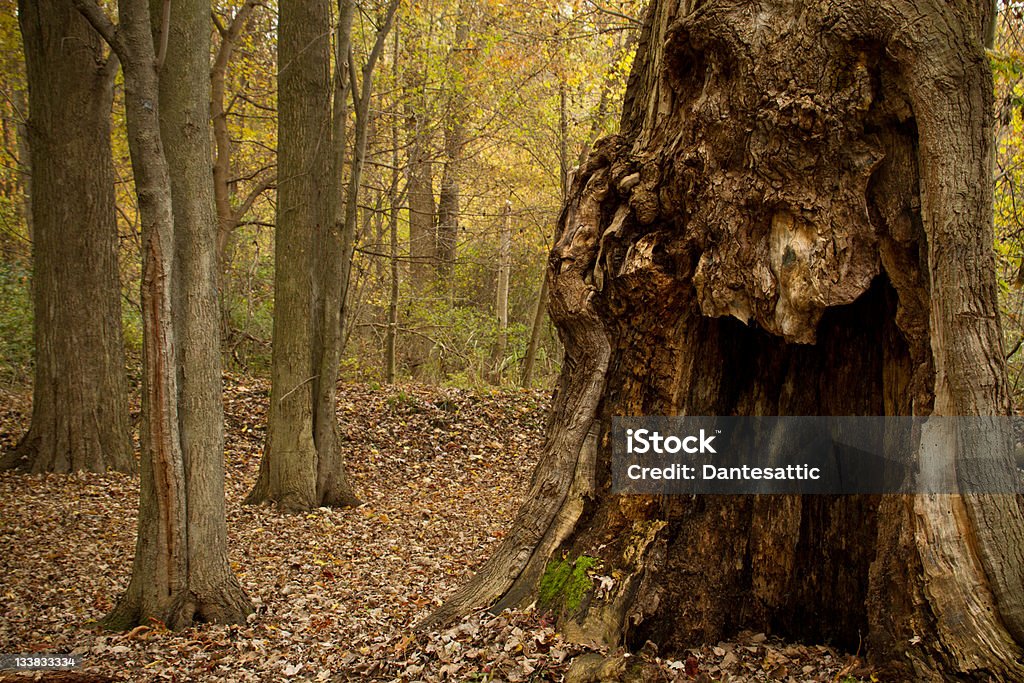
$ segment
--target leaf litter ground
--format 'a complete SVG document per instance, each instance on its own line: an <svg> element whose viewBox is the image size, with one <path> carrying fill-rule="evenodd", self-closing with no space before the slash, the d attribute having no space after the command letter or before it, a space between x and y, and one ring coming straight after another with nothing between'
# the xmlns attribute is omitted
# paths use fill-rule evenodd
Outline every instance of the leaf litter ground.
<svg viewBox="0 0 1024 683"><path fill-rule="evenodd" d="M348 384L340 386L338 408L349 472L365 503L356 509L321 509L305 515L281 515L269 508L240 504L256 477L264 434L268 387L262 380L229 376L224 390L227 426L226 479L230 561L257 608L247 623L233 626L201 625L176 633L151 623L127 633L103 632L90 623L106 614L127 584L134 546L138 479L117 474L31 475L0 473L0 653L73 653L83 656L83 669L76 673L0 673L0 680L126 681L562 681L574 657L602 655L562 640L546 617L531 610L473 615L443 631L417 635L412 627L484 561L514 516L540 451L548 401L546 393L521 391L482 393L434 387L407 386L378 388ZM842 656L827 647L788 644L746 632L733 641L697 649L671 660L646 651L646 679L670 681L833 681L866 675L855 658ZM0 390L0 450L11 447L28 422L29 402L24 394Z"/></svg>

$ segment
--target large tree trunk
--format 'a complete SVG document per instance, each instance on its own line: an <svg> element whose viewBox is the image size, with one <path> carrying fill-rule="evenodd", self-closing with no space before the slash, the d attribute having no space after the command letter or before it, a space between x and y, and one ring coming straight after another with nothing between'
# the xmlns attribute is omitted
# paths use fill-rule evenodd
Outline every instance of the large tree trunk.
<svg viewBox="0 0 1024 683"><path fill-rule="evenodd" d="M209 174L211 154L209 123L209 7L200 0L154 3L154 16L164 18L156 38L162 49L157 53L147 1L124 0L119 5L120 25L116 32L92 0L76 0L76 4L119 53L125 73L125 100L129 142L143 233L143 423L138 536L130 583L104 624L118 630L156 620L174 629L200 622L241 622L253 609L228 565L224 497L223 442L216 288L216 217Z"/></svg>
<svg viewBox="0 0 1024 683"><path fill-rule="evenodd" d="M170 175L174 225L174 262L173 278L174 334L178 355L178 415L187 499L186 519L188 570L187 618L199 622L238 623L253 609L231 568L227 555L227 533L224 487L224 431L218 297L218 226L213 187L209 178L211 150L208 6L203 0L176 0L171 12L170 39L161 74L159 99L161 134Z"/></svg>
<svg viewBox="0 0 1024 683"><path fill-rule="evenodd" d="M273 334L272 385L267 438L258 481L246 501L253 504L272 500L281 510L302 511L317 507L317 449L313 430L315 391L318 380L314 349L315 283L313 274L316 256L313 250L315 231L331 219L327 195L335 190L329 180L331 141L330 4L327 0L284 0L279 7L278 45L278 166L279 174L275 244L275 297Z"/></svg>
<svg viewBox="0 0 1024 683"><path fill-rule="evenodd" d="M567 351L544 454L514 528L480 573L429 621L444 622L469 607L529 604L552 560L596 557L602 574L616 578L612 590L576 602L541 593L542 604L558 612L562 629L580 639L637 646L650 639L673 651L750 628L855 647L864 634L872 657L901 668L905 679L923 680L955 675L1020 681L1022 629L1021 511L1010 495L677 497L615 496L610 493L610 422L614 415L1004 415L1009 412L992 264L990 109L991 82L980 36L988 19L975 3L899 0L797 4L654 1L648 11L619 134L598 144L573 181L550 266L551 310ZM923 439L916 450L920 465L934 467L934 452Z"/></svg>
<svg viewBox="0 0 1024 683"><path fill-rule="evenodd" d="M355 238L359 190L367 143L372 76L397 9L398 0L390 2L359 81L352 71L351 28L356 4L351 0L340 0L334 85L330 73L330 7L328 2L282 2L279 26L279 64L288 65L279 72L279 164L278 219L275 253L275 309L271 404L267 440L258 479L246 502L252 503L273 502L284 511L304 511L320 506L347 506L359 503L345 473L337 427L336 390L346 313L346 302ZM348 178L343 198L341 177L346 158L347 97L351 92L356 116Z"/></svg>
<svg viewBox="0 0 1024 683"><path fill-rule="evenodd" d="M0 467L19 467L34 472L135 471L128 430L127 390L122 339L114 191L114 173L110 142L110 113L117 58L105 59L103 39L67 0L20 2L18 14L25 49L30 105L29 128L32 172L33 282L35 317L35 376L31 427L17 447L0 460Z"/></svg>

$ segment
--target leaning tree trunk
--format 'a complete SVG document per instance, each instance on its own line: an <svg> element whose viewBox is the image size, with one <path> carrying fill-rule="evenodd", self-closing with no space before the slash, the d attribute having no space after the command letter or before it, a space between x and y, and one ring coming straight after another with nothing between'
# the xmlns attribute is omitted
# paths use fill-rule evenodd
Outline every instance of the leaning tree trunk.
<svg viewBox="0 0 1024 683"><path fill-rule="evenodd" d="M13 451L0 459L0 467L18 467L34 472L67 472L75 470L134 472L135 464L129 440L126 380L122 339L114 193L114 172L110 141L110 117L113 83L118 65L117 57L105 58L103 40L67 0L20 2L18 16L24 41L30 104L29 130L33 187L32 193L35 372L32 421L28 432Z"/></svg>
<svg viewBox="0 0 1024 683"><path fill-rule="evenodd" d="M142 459L137 543L130 582L113 611L102 621L106 627L120 629L156 621L177 629L198 622L242 622L253 608L227 563L224 494L222 411L216 289L216 219L210 174L209 7L200 0L182 0L153 7L163 17L159 53L155 47L149 4L146 0L123 0L119 4L120 25L115 29L91 0L74 1L120 56L125 76L125 98L129 145L142 227L143 388Z"/></svg>
<svg viewBox="0 0 1024 683"><path fill-rule="evenodd" d="M1009 411L991 252L991 83L981 37L989 16L967 0L842 0L832 3L742 3L654 0L648 11L618 135L600 142L575 177L549 264L550 308L567 350L546 447L513 530L478 575L427 622L437 624L473 607L525 605L536 598L559 614L562 629L580 639L637 646L649 639L676 650L750 628L855 647L865 634L871 657L902 669L902 678L922 680L954 675L1020 681L1024 634L1020 508L1012 495L675 497L616 496L610 493L610 422L614 415L1005 415ZM550 563L587 556L615 581L612 590L569 601L537 589ZM916 457L928 467L934 454L922 439Z"/></svg>

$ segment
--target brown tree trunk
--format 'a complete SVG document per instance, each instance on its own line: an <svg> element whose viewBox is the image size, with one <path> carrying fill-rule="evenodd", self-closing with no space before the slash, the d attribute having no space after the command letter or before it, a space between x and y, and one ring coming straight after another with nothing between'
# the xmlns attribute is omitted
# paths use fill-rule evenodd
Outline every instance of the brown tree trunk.
<svg viewBox="0 0 1024 683"><path fill-rule="evenodd" d="M355 75L350 40L355 4L350 0L339 1L335 80L330 75L330 8L328 2L296 2L281 3L279 27L279 63L290 65L279 72L279 166L278 215L275 254L275 311L271 402L267 439L258 479L247 499L248 503L274 502L281 510L296 512L323 506L345 506L359 503L345 473L337 428L336 391L346 313L345 309L355 237L360 181L366 151L373 72L397 10L398 0L391 0L359 82ZM341 177L346 157L346 98L351 92L356 116L348 178L343 198Z"/></svg>
<svg viewBox="0 0 1024 683"><path fill-rule="evenodd" d="M436 207L433 191L433 176L429 153L429 140L426 117L422 112L418 114L413 106L406 105L406 118L408 133L409 166L407 196L409 227L410 280L418 287L428 287L433 279L437 262L436 227L435 223Z"/></svg>
<svg viewBox="0 0 1024 683"><path fill-rule="evenodd" d="M931 0L741 5L654 0L645 21L619 135L600 142L574 179L550 261L551 312L567 351L545 450L514 528L486 566L427 623L440 623L471 607L529 604L552 559L595 557L601 574L615 578L614 587L599 596L592 590L578 605L547 596L563 630L578 639L639 647L648 639L675 651L749 628L854 647L864 635L872 658L896 667L898 680L946 680L950 675L1020 681L1022 675L1021 511L1009 495L653 497L611 495L609 429L614 415L1005 415L1009 411L992 261L990 78L980 36L987 20L973 3ZM922 468L942 466L924 438L915 453Z"/></svg>
<svg viewBox="0 0 1024 683"><path fill-rule="evenodd" d="M32 184L31 157L27 118L29 114L25 89L18 89L13 92L14 108L18 115L18 121L16 129L18 164L18 184L21 194L20 211L26 227L26 231L30 241L34 241L34 233L32 211Z"/></svg>
<svg viewBox="0 0 1024 683"><path fill-rule="evenodd" d="M159 101L161 133L170 174L174 224L174 262L173 278L174 334L178 355L178 420L185 475L188 578L187 618L197 622L238 623L254 608L231 569L227 555L227 533L224 487L224 431L218 297L218 222L209 170L211 157L208 4L200 0L175 0L171 15L169 44L161 72Z"/></svg>
<svg viewBox="0 0 1024 683"><path fill-rule="evenodd" d="M400 204L399 187L401 175L399 156L399 125L398 112L394 110L391 125L391 139L392 147L391 162L392 166L389 193L388 227L389 263L389 292L386 336L385 341L385 381L390 384L395 382L397 366L397 337L400 282L398 231ZM394 84L401 82L400 55L400 32L397 25L394 30L392 75Z"/></svg>
<svg viewBox="0 0 1024 683"><path fill-rule="evenodd" d="M496 294L496 310L498 321L498 335L494 358L493 382L500 384L502 380L508 343L508 308L511 262L511 201L507 200L503 211L502 224L499 245L499 257Z"/></svg>
<svg viewBox="0 0 1024 683"><path fill-rule="evenodd" d="M317 448L313 432L315 386L318 379L314 352L315 278L314 234L330 220L328 193L336 191L329 179L331 143L330 4L327 0L285 0L279 4L278 63L282 66L278 75L278 164L279 176L276 219L272 383L267 436L258 480L247 498L248 504L272 501L283 511L304 511L317 507Z"/></svg>
<svg viewBox="0 0 1024 683"><path fill-rule="evenodd" d="M32 179L33 270L35 369L32 425L17 447L0 459L0 467L17 467L34 472L69 472L75 470L134 472L135 464L129 440L126 380L122 339L113 166L110 142L110 119L113 81L119 64L116 57L105 59L103 40L68 0L21 2L18 13L25 50L30 106L29 126Z"/></svg>
<svg viewBox="0 0 1024 683"><path fill-rule="evenodd" d="M246 0L237 11L227 27L217 24L220 41L210 72L211 90L211 109L215 146L215 154L213 166L213 184L218 226L216 247L219 273L225 273L228 245L232 234L242 216L237 214L231 200L231 143L228 125L228 114L225 103L226 93L226 73L235 47L248 20L256 6L258 0Z"/></svg>
<svg viewBox="0 0 1024 683"><path fill-rule="evenodd" d="M209 7L200 0L154 3L153 12L160 24L155 32L146 0L125 0L119 5L120 24L116 31L92 0L74 2L120 55L125 75L128 136L142 227L143 391L142 460L137 544L129 586L103 624L117 630L156 620L174 629L200 622L241 622L253 609L228 564L225 523L221 382L216 292L216 217L209 174L211 151L209 131Z"/></svg>
<svg viewBox="0 0 1024 683"><path fill-rule="evenodd" d="M535 303L530 330L530 336L525 354L521 380L521 386L525 388L532 388L535 363L540 340L540 332L546 316L548 292L548 283L546 271Z"/></svg>
<svg viewBox="0 0 1024 683"><path fill-rule="evenodd" d="M469 6L460 4L454 41L451 48L447 89L447 107L443 146L444 158L437 209L437 280L441 290L452 294L454 285L453 276L458 244L458 236L460 224L460 180L463 150L466 140L465 112L466 108L464 87L466 52L469 48Z"/></svg>
<svg viewBox="0 0 1024 683"><path fill-rule="evenodd" d="M409 225L409 283L415 291L429 293L434 289L438 264L436 206L433 190L433 171L430 156L430 134L426 98L423 92L425 76L421 73L416 76L418 80L415 86L406 85L407 97L414 99L415 103L405 103L408 154L407 205ZM424 336L409 336L403 345L403 354L414 377L419 375L431 353L432 342ZM412 314L410 302L406 307L407 314Z"/></svg>

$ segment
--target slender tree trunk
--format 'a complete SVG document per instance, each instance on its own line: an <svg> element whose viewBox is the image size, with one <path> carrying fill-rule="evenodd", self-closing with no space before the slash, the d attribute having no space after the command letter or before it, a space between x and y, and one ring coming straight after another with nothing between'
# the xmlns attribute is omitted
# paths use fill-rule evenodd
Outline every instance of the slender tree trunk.
<svg viewBox="0 0 1024 683"><path fill-rule="evenodd" d="M545 271L539 290L533 316L530 336L523 365L522 386L527 388L532 385L534 368L541 330L544 323L548 290L548 283ZM563 203L567 194L571 171L569 167L568 120L566 85L563 78L559 90L559 154L560 186ZM609 77L605 78L605 86L602 90L598 111L592 123L590 139L581 154L584 158L589 148L589 143L595 136L600 127L607 103L609 87Z"/></svg>
<svg viewBox="0 0 1024 683"><path fill-rule="evenodd" d="M437 211L437 277L439 285L451 295L454 285L453 276L457 250L460 221L460 180L462 156L466 137L464 90L465 66L469 35L468 7L460 4L454 42L451 49L450 72L448 79L447 112L444 133L444 158Z"/></svg>
<svg viewBox="0 0 1024 683"><path fill-rule="evenodd" d="M240 38L247 22L258 4L257 0L245 0L225 28L214 13L214 21L220 39L210 71L211 94L210 113L213 122L214 156L212 179L217 220L216 253L221 330L222 336L227 337L231 327L228 286L234 233L242 219L258 196L272 187L275 180L272 174L256 184L238 207L232 200L231 157L231 143L228 125L228 110L225 102L227 70L236 45Z"/></svg>
<svg viewBox="0 0 1024 683"><path fill-rule="evenodd" d="M865 635L869 657L892 668L894 680L1022 680L1022 520L1018 500L1009 495L665 497L610 496L608 432L613 415L1007 415L1009 406L992 264L991 81L980 35L989 20L974 3L931 0L741 5L654 0L645 21L619 134L598 144L573 181L550 262L551 312L567 350L544 454L514 528L478 575L433 616L437 624L468 608L531 603L551 560L591 557L615 586L578 602L548 595L543 604L572 638L639 647L648 639L673 652L750 628L855 647ZM922 438L915 454L921 468L954 467L961 477L976 475L969 459L939 462L930 438Z"/></svg>
<svg viewBox="0 0 1024 683"><path fill-rule="evenodd" d="M332 93L333 113L329 168L329 188L325 206L325 220L318 224L315 236L314 276L316 284L314 354L315 379L311 382L314 393L314 437L317 449L317 499L320 505L331 506L357 505L359 501L348 482L340 449L336 411L336 385L343 344L345 309L357 216L354 199L352 215L348 215L348 195L353 187L358 195L365 146L367 122L358 110L351 171L347 186L343 181L348 139L346 133L348 115L347 98L353 91L352 80L351 35L355 4L354 0L341 0L338 4L339 20L335 38L336 62Z"/></svg>
<svg viewBox="0 0 1024 683"><path fill-rule="evenodd" d="M409 156L409 167L407 197L409 224L410 281L418 287L429 287L437 268L436 206L434 198L432 166L429 157L429 136L425 112L418 112L411 104L407 104L406 115Z"/></svg>
<svg viewBox="0 0 1024 683"><path fill-rule="evenodd" d="M29 111L25 89L19 89L14 92L14 107L18 116L18 122L16 127L17 149L19 166L18 171L18 183L21 195L21 201L20 208L30 242L34 242L34 225L32 211L32 180L31 157L27 118Z"/></svg>
<svg viewBox="0 0 1024 683"><path fill-rule="evenodd" d="M211 115L213 123L215 154L213 166L213 184L218 226L216 247L219 272L224 273L226 266L226 257L231 236L240 218L232 205L230 188L231 176L231 144L225 103L226 93L226 73L235 47L249 18L257 4L257 0L246 0L236 13L227 27L217 25L220 41L210 73L211 89Z"/></svg>
<svg viewBox="0 0 1024 683"><path fill-rule="evenodd" d="M15 449L0 459L0 468L17 467L34 472L69 472L74 470L134 472L136 467L129 440L125 364L122 339L113 166L110 142L110 118L113 82L118 66L117 57L105 58L103 40L67 0L20 2L18 14L25 50L29 96L29 135L33 178L30 213L33 242L34 352L35 376L31 427Z"/></svg>
<svg viewBox="0 0 1024 683"><path fill-rule="evenodd" d="M430 124L427 113L426 97L423 92L425 76L416 72L415 85L407 85L405 112L409 166L406 197L409 225L409 281L412 290L428 293L434 290L438 265L436 207L433 189L433 169L430 157ZM412 375L416 377L430 356L432 345L431 340L418 336L407 338L403 347Z"/></svg>
<svg viewBox="0 0 1024 683"><path fill-rule="evenodd" d="M399 126L397 112L395 110L391 128L392 156L392 174L389 198L389 262L390 266L389 279L389 297L385 351L385 377L388 384L396 382L396 343L398 320L398 304L400 292L398 230L400 204L399 193L400 172L399 167ZM394 32L393 82L397 84L401 81L400 60L400 31L396 25Z"/></svg>
<svg viewBox="0 0 1024 683"><path fill-rule="evenodd" d="M533 382L533 376L540 336L540 331L543 324L547 308L548 282L545 271L545 276L543 280L537 297L532 320L530 337L525 356L523 368L521 385L525 388L531 387Z"/></svg>
<svg viewBox="0 0 1024 683"><path fill-rule="evenodd" d="M146 0L124 0L119 6L120 24L116 30L91 0L76 0L76 4L120 55L125 74L126 121L142 227L143 259L142 303L143 319L143 422L138 537L130 584L103 624L118 630L156 620L174 629L200 622L241 622L253 608L230 570L227 557L223 483L223 443L216 291L216 222L209 172L209 7L198 0L154 4L152 10L161 25L155 32Z"/></svg>
<svg viewBox="0 0 1024 683"><path fill-rule="evenodd" d="M510 274L511 236L511 202L507 200L503 213L502 225L499 248L499 264L497 282L496 309L498 320L498 336L495 354L495 363L494 376L497 383L501 382L501 377L508 345L508 303Z"/></svg>

